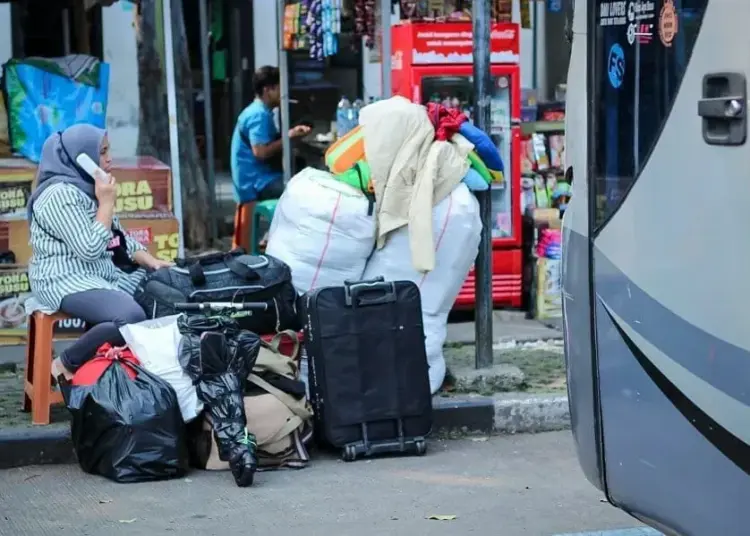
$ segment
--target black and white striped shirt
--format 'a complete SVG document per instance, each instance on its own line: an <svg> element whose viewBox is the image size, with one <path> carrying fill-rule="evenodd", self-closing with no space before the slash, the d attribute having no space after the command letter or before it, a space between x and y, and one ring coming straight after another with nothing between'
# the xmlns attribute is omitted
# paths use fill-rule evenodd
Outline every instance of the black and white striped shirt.
<svg viewBox="0 0 750 536"><path fill-rule="evenodd" d="M32 257L29 264L29 279L33 295L44 307L55 311L59 310L61 301L68 295L89 290L100 289L120 290L132 295L146 271L141 269L129 274L118 269L112 261L112 254L107 248L113 237L112 232L95 219L97 210L95 202L75 186L68 184L55 184L43 191L35 201L30 226L30 243L32 247ZM126 234L127 250L131 256L137 251L146 248ZM122 230L118 219L114 218L113 225L118 229Z"/></svg>

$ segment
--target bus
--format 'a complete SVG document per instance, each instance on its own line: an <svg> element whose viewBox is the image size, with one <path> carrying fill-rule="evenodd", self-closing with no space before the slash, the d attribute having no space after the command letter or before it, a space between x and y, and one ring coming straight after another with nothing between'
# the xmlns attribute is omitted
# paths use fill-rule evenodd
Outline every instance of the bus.
<svg viewBox="0 0 750 536"><path fill-rule="evenodd" d="M750 0L575 0L572 9L572 50L567 82L566 149L573 195L563 218L563 323L572 428L580 464L588 480L605 493L608 501L664 534L684 536L750 536L750 306L750 228L750 145L747 141L747 76L750 71Z"/></svg>

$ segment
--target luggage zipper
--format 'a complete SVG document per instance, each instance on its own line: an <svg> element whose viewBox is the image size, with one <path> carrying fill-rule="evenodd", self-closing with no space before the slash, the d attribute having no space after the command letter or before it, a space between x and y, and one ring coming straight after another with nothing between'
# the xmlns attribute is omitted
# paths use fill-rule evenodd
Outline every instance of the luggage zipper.
<svg viewBox="0 0 750 536"><path fill-rule="evenodd" d="M281 331L279 307L278 306L277 300L274 296L273 301L274 307L276 315L276 327L275 327L277 334Z"/></svg>
<svg viewBox="0 0 750 536"><path fill-rule="evenodd" d="M194 297L201 294L214 294L220 292L230 291L234 291L235 295L240 292L255 291L263 291L270 287L259 285L247 285L243 286L220 287L209 289L201 289L192 291L189 295L190 299Z"/></svg>

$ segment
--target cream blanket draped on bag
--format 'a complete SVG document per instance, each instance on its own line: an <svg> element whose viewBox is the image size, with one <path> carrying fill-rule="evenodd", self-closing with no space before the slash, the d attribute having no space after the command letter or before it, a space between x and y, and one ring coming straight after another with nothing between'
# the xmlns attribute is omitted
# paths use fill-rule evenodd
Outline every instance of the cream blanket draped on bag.
<svg viewBox="0 0 750 536"><path fill-rule="evenodd" d="M363 130L365 155L370 168L377 200L376 213L378 227L376 247L381 248L385 245L389 233L404 226L408 226L413 268L421 272L430 272L435 266L435 254L432 229L432 208L448 196L461 181L469 169L467 157L473 146L462 137L457 135L450 141L435 141L435 130L424 107L401 97L395 97L365 106L360 113L360 124Z"/></svg>

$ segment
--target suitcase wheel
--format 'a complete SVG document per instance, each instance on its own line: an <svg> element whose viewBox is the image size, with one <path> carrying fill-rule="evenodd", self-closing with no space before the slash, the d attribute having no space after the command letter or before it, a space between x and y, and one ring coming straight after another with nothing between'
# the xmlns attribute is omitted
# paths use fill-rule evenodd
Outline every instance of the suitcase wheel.
<svg viewBox="0 0 750 536"><path fill-rule="evenodd" d="M415 448L416 455L421 456L425 455L427 451L427 444L425 440L423 439L417 439L414 444Z"/></svg>
<svg viewBox="0 0 750 536"><path fill-rule="evenodd" d="M342 460L346 462L350 462L355 461L357 457L357 453L356 449L354 445L346 445L342 453Z"/></svg>

